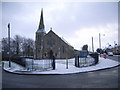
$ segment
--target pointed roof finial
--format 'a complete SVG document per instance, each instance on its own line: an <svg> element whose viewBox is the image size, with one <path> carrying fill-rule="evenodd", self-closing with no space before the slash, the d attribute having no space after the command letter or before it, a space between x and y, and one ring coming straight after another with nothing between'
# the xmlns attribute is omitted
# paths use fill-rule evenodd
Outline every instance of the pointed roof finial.
<svg viewBox="0 0 120 90"><path fill-rule="evenodd" d="M52 27L49 29L52 30Z"/></svg>
<svg viewBox="0 0 120 90"><path fill-rule="evenodd" d="M10 28L10 23L8 23L8 28Z"/></svg>
<svg viewBox="0 0 120 90"><path fill-rule="evenodd" d="M39 24L38 31L40 29L44 29L44 25L43 14L43 7L41 10L40 23Z"/></svg>

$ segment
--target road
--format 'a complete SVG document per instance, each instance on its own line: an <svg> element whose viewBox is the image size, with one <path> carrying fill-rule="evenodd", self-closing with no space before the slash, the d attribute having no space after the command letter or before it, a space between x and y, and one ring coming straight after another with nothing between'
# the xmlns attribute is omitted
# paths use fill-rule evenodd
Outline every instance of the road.
<svg viewBox="0 0 120 90"><path fill-rule="evenodd" d="M102 70L93 72L83 73L76 74L64 75L20 75L4 72L6 71L1 72L3 73L2 87L5 88L118 88L118 84L119 84L118 81L118 68L120 68L120 66L118 67L117 67L109 69ZM114 60L118 60L117 57L114 57ZM111 58L110 56L109 58Z"/></svg>
<svg viewBox="0 0 120 90"><path fill-rule="evenodd" d="M113 60L118 61L120 62L120 55L118 56L108 56L108 58Z"/></svg>

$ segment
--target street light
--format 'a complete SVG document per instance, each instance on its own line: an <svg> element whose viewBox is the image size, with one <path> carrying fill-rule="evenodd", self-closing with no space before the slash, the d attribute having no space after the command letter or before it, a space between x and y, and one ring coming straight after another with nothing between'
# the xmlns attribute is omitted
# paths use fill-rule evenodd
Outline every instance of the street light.
<svg viewBox="0 0 120 90"><path fill-rule="evenodd" d="M94 47L93 36L92 39L92 50L94 53Z"/></svg>
<svg viewBox="0 0 120 90"><path fill-rule="evenodd" d="M11 67L11 63L10 54L10 23L8 23L8 39L9 51L9 67Z"/></svg>

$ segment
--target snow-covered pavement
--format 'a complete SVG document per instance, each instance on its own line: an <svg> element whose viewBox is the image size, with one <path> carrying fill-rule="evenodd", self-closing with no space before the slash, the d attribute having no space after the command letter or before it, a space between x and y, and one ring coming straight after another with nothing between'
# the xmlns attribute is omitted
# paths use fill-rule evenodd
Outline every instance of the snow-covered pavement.
<svg viewBox="0 0 120 90"><path fill-rule="evenodd" d="M56 69L54 70L41 71L37 70L28 70L21 66L17 64L12 62L12 67L10 68L8 67L8 63L10 62L6 61L4 63L4 67L3 69L9 72L21 74L69 74L78 73L85 72L94 71L98 70L105 69L113 67L120 65L120 63L116 61L114 61L110 59L108 59L100 58L99 63L93 66L79 68L74 66L74 57L72 60L71 58L68 62L68 69L66 69L66 60L56 60Z"/></svg>

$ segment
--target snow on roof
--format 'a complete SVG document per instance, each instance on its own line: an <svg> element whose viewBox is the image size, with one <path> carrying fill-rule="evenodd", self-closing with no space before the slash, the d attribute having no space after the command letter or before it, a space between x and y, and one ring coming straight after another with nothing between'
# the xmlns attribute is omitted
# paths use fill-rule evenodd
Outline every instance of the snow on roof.
<svg viewBox="0 0 120 90"><path fill-rule="evenodd" d="M72 45L71 45L62 37L61 39L70 46L72 47Z"/></svg>
<svg viewBox="0 0 120 90"><path fill-rule="evenodd" d="M39 29L35 32L45 32L45 30L43 29Z"/></svg>

